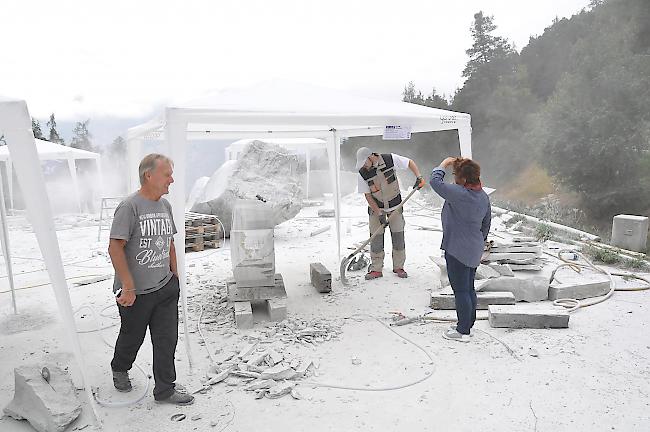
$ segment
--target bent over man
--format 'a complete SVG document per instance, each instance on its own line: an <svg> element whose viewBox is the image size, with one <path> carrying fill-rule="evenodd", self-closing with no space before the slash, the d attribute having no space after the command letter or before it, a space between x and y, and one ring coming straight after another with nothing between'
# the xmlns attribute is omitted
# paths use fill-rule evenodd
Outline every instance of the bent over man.
<svg viewBox="0 0 650 432"><path fill-rule="evenodd" d="M392 253L393 265L393 271L399 278L406 278L407 274L404 267L406 257L405 248L404 228L405 224L402 208L396 209L402 201L396 170L410 169L417 178L414 187L419 189L426 184L413 160L393 153L380 154L374 153L366 147L361 147L357 152L357 163L356 167L359 171L358 186L358 192L364 194L368 204L369 222L371 236L377 230L389 225L393 249ZM375 279L383 276L384 248L384 237L383 232L373 239L371 243L371 264L365 278L366 280ZM387 222L387 220L393 211L398 212Z"/></svg>

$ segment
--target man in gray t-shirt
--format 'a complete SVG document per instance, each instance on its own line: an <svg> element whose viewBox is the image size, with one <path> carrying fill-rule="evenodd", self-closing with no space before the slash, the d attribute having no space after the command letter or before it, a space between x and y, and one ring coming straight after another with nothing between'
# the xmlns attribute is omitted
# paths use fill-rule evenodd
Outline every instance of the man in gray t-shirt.
<svg viewBox="0 0 650 432"><path fill-rule="evenodd" d="M170 203L161 197L169 192L169 187L173 181L173 166L171 160L161 154L150 154L143 159L139 167L141 188L118 205L110 232L109 254L116 273L113 290L118 294L116 298L121 321L120 330L111 364L114 385L118 391L127 392L133 389L128 375L143 341L148 327L153 347L153 372L155 383L153 394L156 401L182 405L192 404L195 397L175 390L176 375L174 357L178 336L178 304L180 289L177 275L176 256L173 236L176 232Z"/></svg>
<svg viewBox="0 0 650 432"><path fill-rule="evenodd" d="M171 205L164 197L156 201L148 199L137 192L128 197L117 206L110 234L111 239L126 240L124 250L129 271L133 279L136 295L151 293L163 287L173 276L170 265L170 250L173 240L173 235L177 232L173 221ZM122 283L117 276L114 282L113 292L117 293L122 287Z"/></svg>

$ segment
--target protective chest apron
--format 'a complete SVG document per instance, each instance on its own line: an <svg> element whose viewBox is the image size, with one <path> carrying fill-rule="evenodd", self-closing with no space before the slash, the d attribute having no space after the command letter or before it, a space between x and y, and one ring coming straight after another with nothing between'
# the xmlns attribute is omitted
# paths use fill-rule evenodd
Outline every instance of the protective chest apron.
<svg viewBox="0 0 650 432"><path fill-rule="evenodd" d="M398 181L395 173L393 157L389 154L380 154L378 164L367 169L363 167L358 172L368 184L372 197L380 209L390 209L400 204L402 200ZM405 251L404 226L403 209L398 209L399 213L390 220L389 224L393 249L392 253L393 263L393 270L403 269L406 256ZM384 234L380 233L371 241L371 264L368 271L382 271L385 254L384 249ZM369 217L369 226L371 234L382 226L378 216L368 207Z"/></svg>
<svg viewBox="0 0 650 432"><path fill-rule="evenodd" d="M398 182L394 168L394 162L391 154L380 154L377 167L372 166L367 169L363 167L358 171L366 183L367 182L373 198L380 209L388 209L399 205L402 199Z"/></svg>

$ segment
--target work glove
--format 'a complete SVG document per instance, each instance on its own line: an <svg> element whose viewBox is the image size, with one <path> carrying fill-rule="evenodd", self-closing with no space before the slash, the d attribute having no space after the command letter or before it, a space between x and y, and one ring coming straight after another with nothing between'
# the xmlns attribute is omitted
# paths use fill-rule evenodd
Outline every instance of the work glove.
<svg viewBox="0 0 650 432"><path fill-rule="evenodd" d="M379 220L381 225L384 226L388 225L387 224L387 215L385 213L381 213L379 216Z"/></svg>
<svg viewBox="0 0 650 432"><path fill-rule="evenodd" d="M424 178L421 176L420 176L416 178L416 181L413 187L413 189L419 190L420 189L426 185Z"/></svg>

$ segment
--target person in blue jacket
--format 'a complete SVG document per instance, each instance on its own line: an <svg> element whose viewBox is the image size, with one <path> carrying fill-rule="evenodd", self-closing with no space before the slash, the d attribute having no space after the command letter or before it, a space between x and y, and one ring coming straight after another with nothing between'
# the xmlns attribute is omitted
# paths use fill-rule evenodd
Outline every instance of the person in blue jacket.
<svg viewBox="0 0 650 432"><path fill-rule="evenodd" d="M491 207L488 195L483 190L480 178L480 166L471 159L447 157L431 173L430 184L434 191L445 200L441 217L443 229L443 236L441 248L444 252L449 279L454 293L458 323L443 333L444 338L461 342L469 342L470 331L476 319L476 309L477 299L474 286L475 272L480 263L491 222ZM453 167L454 184L444 183L445 171L449 167Z"/></svg>

